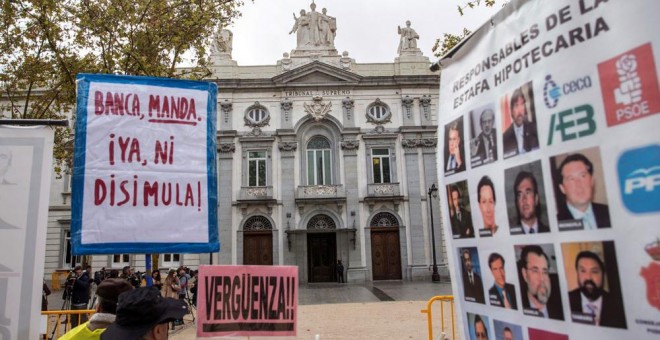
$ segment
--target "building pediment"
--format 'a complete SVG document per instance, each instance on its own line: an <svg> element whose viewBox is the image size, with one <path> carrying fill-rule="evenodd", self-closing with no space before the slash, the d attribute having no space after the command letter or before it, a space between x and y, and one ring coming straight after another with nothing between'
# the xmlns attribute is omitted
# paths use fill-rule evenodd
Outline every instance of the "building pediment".
<svg viewBox="0 0 660 340"><path fill-rule="evenodd" d="M278 85L295 86L324 85L353 85L358 83L362 77L354 73L315 60L314 62L304 65L271 78L273 82Z"/></svg>

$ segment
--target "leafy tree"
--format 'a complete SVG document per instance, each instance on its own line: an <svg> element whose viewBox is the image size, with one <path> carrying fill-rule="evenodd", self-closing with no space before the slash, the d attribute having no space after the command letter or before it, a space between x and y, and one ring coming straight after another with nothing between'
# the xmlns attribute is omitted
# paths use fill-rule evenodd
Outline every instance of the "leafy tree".
<svg viewBox="0 0 660 340"><path fill-rule="evenodd" d="M444 33L443 38L436 40L432 49L434 56L439 58L443 56L472 32L463 27L463 32L459 34ZM473 1L469 1L462 5L457 5L457 10L462 17L466 9L471 9L483 5L486 7L493 7L498 0L475 0ZM506 1L500 0L500 3L506 4Z"/></svg>
<svg viewBox="0 0 660 340"><path fill-rule="evenodd" d="M200 79L210 75L207 58L208 41L217 26L227 26L239 15L238 8L243 5L243 1L219 0L0 0L0 108L0 114L16 119L62 119L72 112L76 98L76 74L81 73L98 73ZM73 147L70 129L56 129L55 157L57 173L71 169ZM194 66L183 70L179 67L184 60L184 56L192 56L190 61Z"/></svg>

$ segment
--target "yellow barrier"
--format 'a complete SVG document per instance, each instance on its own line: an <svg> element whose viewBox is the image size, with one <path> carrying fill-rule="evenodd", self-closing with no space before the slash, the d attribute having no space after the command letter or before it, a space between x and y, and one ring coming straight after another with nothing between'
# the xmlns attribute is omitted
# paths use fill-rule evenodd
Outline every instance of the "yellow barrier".
<svg viewBox="0 0 660 340"><path fill-rule="evenodd" d="M435 296L430 299L427 304L427 308L421 311L421 313L426 313L427 315L428 328L429 340L433 340L433 329L432 322L433 318L432 313L432 309L431 307L434 301L440 301L440 309L441 331L444 340L446 332L445 331L445 307L444 303L448 301L450 305L451 321L451 329L452 339L456 338L455 332L454 309L454 297L450 295L445 296Z"/></svg>
<svg viewBox="0 0 660 340"><path fill-rule="evenodd" d="M56 310L52 311L42 311L40 315L45 315L48 319L46 329L46 339L56 339L63 335L71 329L71 320L74 318L78 318L79 324L83 323L86 321L80 322L82 315L86 313L88 320L96 311L94 310ZM63 327L61 327L63 319L66 320Z"/></svg>

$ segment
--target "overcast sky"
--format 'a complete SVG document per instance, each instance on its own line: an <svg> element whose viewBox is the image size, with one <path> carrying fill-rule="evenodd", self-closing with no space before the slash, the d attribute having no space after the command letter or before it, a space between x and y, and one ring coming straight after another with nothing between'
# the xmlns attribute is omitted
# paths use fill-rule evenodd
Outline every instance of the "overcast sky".
<svg viewBox="0 0 660 340"><path fill-rule="evenodd" d="M419 35L418 47L422 50L423 54L433 60L431 49L436 39L444 33L461 33L463 26L474 31L500 9L499 5L495 8L480 8L473 10L467 10L462 18L457 11L457 4L463 4L468 0L315 0L318 12L325 7L329 15L337 18L337 32L335 43L338 52L349 51L349 56L359 63L376 62L393 62L397 55L398 39L397 26L405 27L405 20L411 20L411 26ZM243 15L228 28L234 33L232 58L241 66L252 65L274 65L284 52L289 52L297 46L295 34L288 34L294 24L293 13L299 14L301 9L310 10L311 0L253 0L246 0L244 6L240 8Z"/></svg>

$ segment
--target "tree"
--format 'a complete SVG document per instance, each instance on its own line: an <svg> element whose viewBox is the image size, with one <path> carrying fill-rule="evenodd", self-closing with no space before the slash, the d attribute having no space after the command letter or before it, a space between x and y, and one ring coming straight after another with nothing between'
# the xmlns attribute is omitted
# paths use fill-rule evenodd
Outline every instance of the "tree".
<svg viewBox="0 0 660 340"><path fill-rule="evenodd" d="M439 58L443 56L466 37L470 35L471 31L463 27L463 32L457 35L449 33L444 33L442 38L436 39L432 50L435 56ZM481 5L488 7L493 7L497 1L497 0L476 0L467 2L463 5L458 5L457 10L462 17L465 9L472 9ZM506 5L506 1L500 1L504 5Z"/></svg>
<svg viewBox="0 0 660 340"><path fill-rule="evenodd" d="M0 0L0 100L0 116L5 115L15 119L62 119L72 112L76 99L76 74L81 73L98 73L196 79L211 75L207 63L208 41L215 27L228 25L239 15L238 8L243 5L243 1L223 0L71 0ZM70 129L56 129L54 155L57 173L71 170L73 147ZM181 69L184 56L191 56L192 68Z"/></svg>

